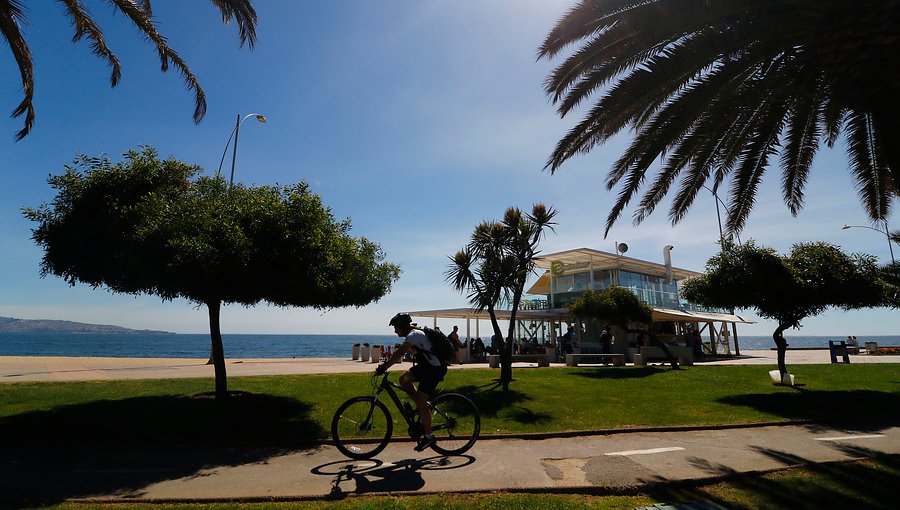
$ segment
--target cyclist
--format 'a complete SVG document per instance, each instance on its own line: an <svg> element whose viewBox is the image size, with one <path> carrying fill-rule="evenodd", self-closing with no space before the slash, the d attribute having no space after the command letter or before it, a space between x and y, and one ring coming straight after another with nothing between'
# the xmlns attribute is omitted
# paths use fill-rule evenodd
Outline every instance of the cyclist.
<svg viewBox="0 0 900 510"><path fill-rule="evenodd" d="M405 339L402 345L394 351L391 357L376 368L376 374L381 375L392 365L402 360L405 353L411 350L415 354L413 368L401 375L399 382L400 386L411 398L415 402L424 434L414 449L420 452L432 446L435 441L431 426L431 418L427 405L427 401L434 392L438 383L442 381L447 371L447 367L431 351L431 342L423 331L413 327L412 320L408 314L397 313L390 321L388 325L394 327L395 334ZM418 390L412 383L418 383Z"/></svg>

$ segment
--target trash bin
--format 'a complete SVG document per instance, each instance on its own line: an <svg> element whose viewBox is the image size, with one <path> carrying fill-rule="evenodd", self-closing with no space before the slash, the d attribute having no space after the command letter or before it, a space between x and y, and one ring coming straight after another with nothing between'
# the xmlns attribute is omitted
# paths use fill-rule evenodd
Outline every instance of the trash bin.
<svg viewBox="0 0 900 510"><path fill-rule="evenodd" d="M841 363L850 363L850 361L846 343L843 341L829 341L829 349L832 364ZM839 362L838 358L842 358Z"/></svg>
<svg viewBox="0 0 900 510"><path fill-rule="evenodd" d="M868 355L869 354L875 354L877 351L878 347L876 342L865 342L865 349Z"/></svg>

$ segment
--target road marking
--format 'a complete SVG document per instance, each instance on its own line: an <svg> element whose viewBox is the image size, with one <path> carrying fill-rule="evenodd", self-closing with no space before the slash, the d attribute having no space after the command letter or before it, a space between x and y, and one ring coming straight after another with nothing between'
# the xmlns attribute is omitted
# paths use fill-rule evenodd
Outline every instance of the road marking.
<svg viewBox="0 0 900 510"><path fill-rule="evenodd" d="M820 441L842 441L847 440L866 439L886 437L886 435L882 434L874 434L872 435L853 435L833 437L823 438L814 438L815 440Z"/></svg>
<svg viewBox="0 0 900 510"><path fill-rule="evenodd" d="M684 450L684 448L680 447L662 447L664 448L659 448L640 450L635 450L616 452L605 453L604 455L609 456L624 456L639 455L660 453Z"/></svg>

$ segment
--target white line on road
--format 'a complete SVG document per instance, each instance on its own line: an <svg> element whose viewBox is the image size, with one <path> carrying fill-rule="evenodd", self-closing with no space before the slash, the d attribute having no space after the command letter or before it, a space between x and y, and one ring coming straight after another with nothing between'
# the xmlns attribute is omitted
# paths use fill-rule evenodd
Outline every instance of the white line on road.
<svg viewBox="0 0 900 510"><path fill-rule="evenodd" d="M866 439L886 437L884 434L875 434L871 435L852 435L835 437L821 438L814 438L815 440L820 441L842 441L847 440Z"/></svg>
<svg viewBox="0 0 900 510"><path fill-rule="evenodd" d="M605 453L605 455L610 456L627 456L636 455L651 454L685 450L681 447L665 447L663 448L659 448L640 450L635 450L616 452Z"/></svg>

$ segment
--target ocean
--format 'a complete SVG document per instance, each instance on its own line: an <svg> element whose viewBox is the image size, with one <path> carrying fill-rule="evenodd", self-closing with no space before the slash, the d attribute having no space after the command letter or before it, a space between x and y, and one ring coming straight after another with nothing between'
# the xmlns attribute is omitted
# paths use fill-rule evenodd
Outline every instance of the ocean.
<svg viewBox="0 0 900 510"><path fill-rule="evenodd" d="M209 356L210 346L209 335L203 334L101 333L0 333L0 356L124 357L133 358L204 358ZM350 358L353 343L386 344L393 345L401 340L394 335L273 335L227 334L222 338L226 358ZM842 337L806 336L785 336L791 348L827 348L829 340L842 340ZM769 349L775 346L770 336L738 336L741 350ZM877 342L879 346L900 346L900 336L885 336L857 337L861 346L867 341Z"/></svg>

